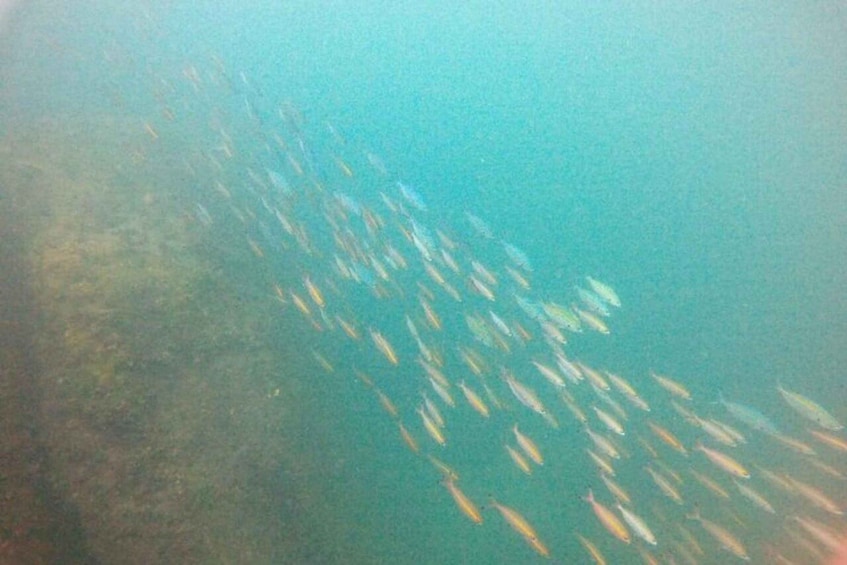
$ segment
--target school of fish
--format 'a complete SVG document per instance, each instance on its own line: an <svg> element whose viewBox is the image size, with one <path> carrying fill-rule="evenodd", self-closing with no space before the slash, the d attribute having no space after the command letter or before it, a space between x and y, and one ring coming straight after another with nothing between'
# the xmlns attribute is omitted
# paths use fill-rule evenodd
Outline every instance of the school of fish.
<svg viewBox="0 0 847 565"><path fill-rule="evenodd" d="M187 212L199 230L227 229L258 270L267 273L267 301L294 327L311 334L311 355L319 370L359 381L371 392L373 409L384 412L383 424L408 450L408 464L431 467L443 487L444 512L466 518L465 537L502 519L504 544L523 541L528 557L606 563L605 553L643 563L691 563L748 560L765 563L809 563L825 559L847 527L843 516L847 501L847 436L838 418L846 414L844 404L834 414L795 388L788 376L760 389L761 398L747 401L703 390L695 380L652 367L626 373L593 357L585 343L615 339L615 321L626 305L606 276L585 272L568 281L543 280L541 264L520 247L528 236L501 233L496 221L477 208L456 215L427 201L425 188L392 172L379 155L363 143L346 139L334 125L307 120L291 102L268 102L253 81L214 58L208 68L190 67L162 84L161 113L138 126L151 144L162 143L197 91L230 101L209 119L213 142L185 159L185 167L200 188ZM490 461L511 481L556 481L551 459L592 478L581 492L562 492L561 497L586 501L564 524L547 522L541 509L525 506L520 499L471 487L474 468L454 470L456 438L466 433L460 423L472 417L494 430L500 442L490 446ZM561 539L563 529L573 539L572 556L549 540ZM773 535L764 539L759 532L764 521ZM349 366L347 357L366 361Z"/></svg>

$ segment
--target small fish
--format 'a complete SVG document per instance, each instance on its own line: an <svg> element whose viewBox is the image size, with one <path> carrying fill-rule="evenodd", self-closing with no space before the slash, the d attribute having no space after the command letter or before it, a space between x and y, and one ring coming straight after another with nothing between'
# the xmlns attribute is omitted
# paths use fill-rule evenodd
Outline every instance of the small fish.
<svg viewBox="0 0 847 565"><path fill-rule="evenodd" d="M427 456L428 459L438 471L442 474L444 478L453 481L458 481L459 477L458 473L451 467L439 459L429 454Z"/></svg>
<svg viewBox="0 0 847 565"><path fill-rule="evenodd" d="M831 434L812 429L808 429L808 432L819 441L832 448L843 452L847 452L847 439L842 438Z"/></svg>
<svg viewBox="0 0 847 565"><path fill-rule="evenodd" d="M446 440L440 428L435 424L427 413L423 409L419 407L417 411L421 418L426 430L433 440L435 440L439 445L443 446L446 444Z"/></svg>
<svg viewBox="0 0 847 565"><path fill-rule="evenodd" d="M459 488L451 478L445 477L442 483L446 488L453 498L456 504L463 513L476 524L481 524L483 521L482 515L476 505Z"/></svg>
<svg viewBox="0 0 847 565"><path fill-rule="evenodd" d="M467 386L464 381L460 381L459 386L463 393L466 399L473 409L477 411L481 415L486 418L488 418L490 414L489 409L477 393Z"/></svg>
<svg viewBox="0 0 847 565"><path fill-rule="evenodd" d="M604 473L601 473L601 478L606 485L611 494L619 501L627 504L631 504L631 499L626 491L616 482Z"/></svg>
<svg viewBox="0 0 847 565"><path fill-rule="evenodd" d="M781 385L777 385L777 389L789 406L802 416L816 423L820 426L831 431L837 431L841 430L845 427L820 405L806 397L794 392L784 389Z"/></svg>
<svg viewBox="0 0 847 565"><path fill-rule="evenodd" d="M309 276L304 277L304 284L308 292L314 303L320 308L324 308L325 302L323 295L316 285L312 282Z"/></svg>
<svg viewBox="0 0 847 565"><path fill-rule="evenodd" d="M565 387L566 383L559 374L552 368L533 359L532 363L545 378L555 387Z"/></svg>
<svg viewBox="0 0 847 565"><path fill-rule="evenodd" d="M526 435L519 431L517 424L514 424L512 430L515 436L517 443L527 456L531 459L538 465L543 465L543 459L540 450L534 442Z"/></svg>
<svg viewBox="0 0 847 565"><path fill-rule="evenodd" d="M383 392L378 388L374 387L374 390L377 395L380 402L384 409L392 416L396 418L398 415L398 411L396 407L389 397Z"/></svg>
<svg viewBox="0 0 847 565"><path fill-rule="evenodd" d="M586 451L600 471L605 474L611 476L616 476L616 474L610 462L609 462L600 456L590 449L586 449Z"/></svg>
<svg viewBox="0 0 847 565"><path fill-rule="evenodd" d="M596 565L606 565L607 562L599 550L592 542L581 535L577 533L577 537L582 545L591 556L594 561Z"/></svg>
<svg viewBox="0 0 847 565"><path fill-rule="evenodd" d="M576 312L580 320L592 329L607 336L610 332L609 328L603 320L593 313L574 306L573 308Z"/></svg>
<svg viewBox="0 0 847 565"><path fill-rule="evenodd" d="M558 427L558 423L548 411L538 397L534 390L516 380L516 379L505 367L501 369L501 374L513 394L523 405L542 416L552 427Z"/></svg>
<svg viewBox="0 0 847 565"><path fill-rule="evenodd" d="M520 453L506 443L505 447L508 453L515 464L521 470L528 475L532 474L532 468L524 457Z"/></svg>
<svg viewBox="0 0 847 565"><path fill-rule="evenodd" d="M723 548L742 560L749 561L750 559L743 544L726 529L719 525L700 517L699 510L687 518L699 521L701 525Z"/></svg>
<svg viewBox="0 0 847 565"><path fill-rule="evenodd" d="M666 429L648 420L648 425L654 434L665 443L683 455L687 455L687 451L681 442L677 438L676 436Z"/></svg>
<svg viewBox="0 0 847 565"><path fill-rule="evenodd" d="M419 446L417 442L411 434L405 427L402 423L398 421L398 427L402 438L408 447L415 453L419 453Z"/></svg>
<svg viewBox="0 0 847 565"><path fill-rule="evenodd" d="M842 516L844 512L831 498L816 487L800 481L786 475L785 477L797 491L801 495L817 507L835 515Z"/></svg>
<svg viewBox="0 0 847 565"><path fill-rule="evenodd" d="M592 406L593 409L598 417L609 430L621 436L625 436L625 432L621 424L610 415L596 406Z"/></svg>
<svg viewBox="0 0 847 565"><path fill-rule="evenodd" d="M522 536L533 549L541 555L547 557L549 556L549 551L545 545L541 542L535 530L523 516L515 510L507 506L503 505L492 499L490 504L499 511L502 516L511 527Z"/></svg>
<svg viewBox="0 0 847 565"><path fill-rule="evenodd" d="M734 459L720 451L703 446L702 443L698 443L694 449L701 451L714 464L725 471L737 477L748 479L750 475L746 468Z"/></svg>
<svg viewBox="0 0 847 565"><path fill-rule="evenodd" d="M593 493L590 488L587 495L583 500L590 504L595 515L601 523L613 536L627 544L631 542L631 537L628 530L612 511L594 499Z"/></svg>
<svg viewBox="0 0 847 565"><path fill-rule="evenodd" d="M751 487L738 481L733 479L734 483L743 496L749 500L755 505L769 513L775 514L775 510L768 500L762 495Z"/></svg>
<svg viewBox="0 0 847 565"><path fill-rule="evenodd" d="M691 393L684 385L668 377L657 374L651 370L650 374L653 379L663 388L672 394L680 398L687 400L691 400Z"/></svg>
<svg viewBox="0 0 847 565"><path fill-rule="evenodd" d="M594 292L609 304L615 307L620 307L621 303L620 298L612 287L604 283L589 276L585 277Z"/></svg>
<svg viewBox="0 0 847 565"><path fill-rule="evenodd" d="M397 365L399 361L397 356L393 348L386 338L378 331L370 328L370 333L373 341L376 346L383 354L392 365Z"/></svg>
<svg viewBox="0 0 847 565"><path fill-rule="evenodd" d="M593 431L586 424L586 432L597 448L607 456L616 459L620 459L620 453L613 443L605 437Z"/></svg>
<svg viewBox="0 0 847 565"><path fill-rule="evenodd" d="M642 518L631 511L625 508L618 502L616 506L627 524L639 537L651 545L657 545L657 541L653 533Z"/></svg>
<svg viewBox="0 0 847 565"><path fill-rule="evenodd" d="M772 420L756 409L746 405L726 400L719 391L719 401L729 412L735 418L754 429L773 435L780 434L779 430Z"/></svg>
<svg viewBox="0 0 847 565"><path fill-rule="evenodd" d="M673 500L678 504L683 504L683 500L678 490L671 484L669 480L658 472L654 470L649 465L645 468L650 475L652 479L664 494Z"/></svg>
<svg viewBox="0 0 847 565"><path fill-rule="evenodd" d="M730 499L729 493L715 481L709 477L691 469L690 471L697 481L699 482L717 496L726 500Z"/></svg>

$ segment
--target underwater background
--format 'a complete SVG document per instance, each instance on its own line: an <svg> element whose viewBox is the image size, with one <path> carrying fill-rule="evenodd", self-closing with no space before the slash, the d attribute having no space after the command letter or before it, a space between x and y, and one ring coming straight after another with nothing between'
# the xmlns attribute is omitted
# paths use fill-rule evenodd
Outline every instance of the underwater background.
<svg viewBox="0 0 847 565"><path fill-rule="evenodd" d="M5 562L379 563L650 562L825 562L843 537L847 459L847 348L847 143L847 15L841 2L719 4L516 2L33 2L6 6L0 20L0 172L4 458L0 554ZM650 527L654 546L616 505L616 500ZM584 500L590 490L618 523ZM540 465L522 438L539 447ZM626 492L609 492L610 478Z"/></svg>

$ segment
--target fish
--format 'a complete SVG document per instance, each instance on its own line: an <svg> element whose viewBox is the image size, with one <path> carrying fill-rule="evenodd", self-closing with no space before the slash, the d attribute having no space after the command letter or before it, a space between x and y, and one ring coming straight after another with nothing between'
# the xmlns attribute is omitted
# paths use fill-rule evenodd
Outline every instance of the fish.
<svg viewBox="0 0 847 565"><path fill-rule="evenodd" d="M755 505L769 513L776 514L775 510L768 500L762 495L751 487L734 479L733 482L744 497L751 501Z"/></svg>
<svg viewBox="0 0 847 565"><path fill-rule="evenodd" d="M532 468L526 460L520 453L506 443L505 448L513 461L518 468L528 475L532 474Z"/></svg>
<svg viewBox="0 0 847 565"><path fill-rule="evenodd" d="M609 430L621 436L625 436L625 431L621 424L610 415L596 406L592 406L592 408L598 417Z"/></svg>
<svg viewBox="0 0 847 565"><path fill-rule="evenodd" d="M777 389L787 404L799 414L809 420L830 431L838 431L844 429L844 426L834 418L831 414L818 404L810 399L798 393L787 390L778 384Z"/></svg>
<svg viewBox="0 0 847 565"><path fill-rule="evenodd" d="M600 456L590 449L586 449L586 451L589 455L592 460L601 472L609 476L616 476L616 474L610 462L609 462Z"/></svg>
<svg viewBox="0 0 847 565"><path fill-rule="evenodd" d="M401 195L407 202L420 211L425 212L428 210L428 206L418 191L411 187L397 180L396 185Z"/></svg>
<svg viewBox="0 0 847 565"><path fill-rule="evenodd" d="M490 505L499 511L501 515L508 524L525 539L525 540L536 552L545 557L548 557L550 553L546 546L540 540L535 530L530 524L519 512L492 499Z"/></svg>
<svg viewBox="0 0 847 565"><path fill-rule="evenodd" d="M702 419L696 416L695 415L696 424L714 440L722 444L732 447L737 446L737 441L732 435L727 432L723 425L711 419Z"/></svg>
<svg viewBox="0 0 847 565"><path fill-rule="evenodd" d="M419 301L424 311L426 318L430 325L433 329L440 330L442 327L441 319L435 311L431 304L424 298L420 297Z"/></svg>
<svg viewBox="0 0 847 565"><path fill-rule="evenodd" d="M453 398L448 389L436 380L430 377L430 383L432 387L436 393L447 405L451 407L455 407L455 402Z"/></svg>
<svg viewBox="0 0 847 565"><path fill-rule="evenodd" d="M490 301L494 301L495 297L494 293L481 281L474 275L470 275L468 279L471 286L473 290L484 297Z"/></svg>
<svg viewBox="0 0 847 565"><path fill-rule="evenodd" d="M538 361L534 360L532 362L541 375L545 377L554 387L564 388L567 385L560 375L552 368Z"/></svg>
<svg viewBox="0 0 847 565"><path fill-rule="evenodd" d="M493 239L494 235L492 230L486 222L477 216L469 212L465 212L466 217L476 233L486 239Z"/></svg>
<svg viewBox="0 0 847 565"><path fill-rule="evenodd" d="M542 416L549 423L554 427L558 427L558 423L547 410L534 391L530 388L516 380L505 367L501 369L501 375L507 383L512 393L523 405Z"/></svg>
<svg viewBox="0 0 847 565"><path fill-rule="evenodd" d="M723 470L737 477L746 479L750 478L750 474L744 466L728 455L720 451L706 447L701 443L698 442L694 449L702 452L714 464Z"/></svg>
<svg viewBox="0 0 847 565"><path fill-rule="evenodd" d="M398 427L402 438L408 447L415 453L419 453L419 445L415 439L402 423L398 421Z"/></svg>
<svg viewBox="0 0 847 565"><path fill-rule="evenodd" d="M310 296L315 304L320 308L324 308L325 302L323 295L316 285L312 282L310 277L306 276L304 279L304 284Z"/></svg>
<svg viewBox="0 0 847 565"><path fill-rule="evenodd" d="M386 338L378 331L372 328L371 327L370 332L373 341L376 346L383 354L392 365L398 365L399 361L397 356L393 348Z"/></svg>
<svg viewBox="0 0 847 565"><path fill-rule="evenodd" d="M554 302L547 302L540 305L541 312L554 324L573 333L577 333L581 331L581 322L577 314L567 307L558 304Z"/></svg>
<svg viewBox="0 0 847 565"><path fill-rule="evenodd" d="M661 426L650 421L648 421L648 425L653 433L665 443L683 455L687 455L687 451L683 445L674 434Z"/></svg>
<svg viewBox="0 0 847 565"><path fill-rule="evenodd" d="M709 477L700 473L693 469L689 471L695 478L699 482L710 491L722 499L729 500L731 495L720 485L715 481Z"/></svg>
<svg viewBox="0 0 847 565"><path fill-rule="evenodd" d="M417 411L421 418L426 430L433 440L443 447L446 443L446 439L441 430L438 426L423 409L419 407Z"/></svg>
<svg viewBox="0 0 847 565"><path fill-rule="evenodd" d="M797 522L800 526L816 540L827 547L829 551L843 551L842 542L838 533L834 531L828 526L822 523L807 517L793 516L792 519Z"/></svg>
<svg viewBox="0 0 847 565"><path fill-rule="evenodd" d="M654 546L658 544L655 536L644 520L639 516L633 512L623 507L619 501L616 506L623 517L626 523L635 533L639 537L649 544Z"/></svg>
<svg viewBox="0 0 847 565"><path fill-rule="evenodd" d="M778 427L774 424L772 420L756 409L746 405L726 400L719 391L718 396L719 401L733 417L752 428L759 431L772 435L776 435L780 433Z"/></svg>
<svg viewBox="0 0 847 565"><path fill-rule="evenodd" d="M796 490L801 495L817 507L835 515L842 516L844 512L832 499L818 488L812 485L800 481L786 475L785 477Z"/></svg>
<svg viewBox="0 0 847 565"><path fill-rule="evenodd" d="M678 504L682 504L683 500L678 490L671 484L669 480L651 467L649 466L645 467L645 469L650 475L654 482L666 496L672 499Z"/></svg>
<svg viewBox="0 0 847 565"><path fill-rule="evenodd" d="M483 360L478 353L471 349L460 346L459 351L460 356L472 373L478 376L482 375L484 368Z"/></svg>
<svg viewBox="0 0 847 565"><path fill-rule="evenodd" d="M519 431L517 424L514 424L512 430L519 446L527 456L531 459L538 465L543 465L543 457L540 450L534 442L526 435Z"/></svg>
<svg viewBox="0 0 847 565"><path fill-rule="evenodd" d="M832 448L843 452L847 452L847 439L842 438L837 436L812 429L808 429L807 431L820 442Z"/></svg>
<svg viewBox="0 0 847 565"><path fill-rule="evenodd" d="M461 491L457 485L455 480L446 476L442 483L451 495L459 509L472 521L477 524L483 523L483 518L478 508L463 491Z"/></svg>
<svg viewBox="0 0 847 565"><path fill-rule="evenodd" d="M610 334L610 330L606 323L593 313L576 307L573 307L582 322L591 328L601 334L607 335Z"/></svg>
<svg viewBox="0 0 847 565"><path fill-rule="evenodd" d="M691 393L684 385L666 376L660 375L652 371L649 372L651 376L660 386L673 395L686 400L691 400Z"/></svg>
<svg viewBox="0 0 847 565"><path fill-rule="evenodd" d="M589 276L587 276L586 279L592 290L606 302L615 307L621 307L621 302L619 297L615 290L611 286Z"/></svg>
<svg viewBox="0 0 847 565"><path fill-rule="evenodd" d="M556 364L566 378L574 384L579 384L585 377L579 363L572 361L565 356L564 353L558 352L556 354Z"/></svg>
<svg viewBox="0 0 847 565"><path fill-rule="evenodd" d="M454 481L458 481L459 477L458 473L451 467L439 459L427 453L427 458L438 471L442 474L443 478Z"/></svg>
<svg viewBox="0 0 847 565"><path fill-rule="evenodd" d="M687 518L697 520L701 525L720 545L723 548L742 560L749 561L750 558L742 542L726 529L718 524L707 520L701 517L697 509L693 514L688 515Z"/></svg>
<svg viewBox="0 0 847 565"><path fill-rule="evenodd" d="M617 517L613 512L603 505L595 500L592 490L589 489L587 496L582 499L590 504L595 515L601 523L613 536L627 544L631 543L631 537L629 532L623 523Z"/></svg>
<svg viewBox="0 0 847 565"><path fill-rule="evenodd" d="M463 393L466 399L473 409L477 411L481 415L487 419L490 415L490 411L479 395L465 384L464 381L460 381L459 386Z"/></svg>
<svg viewBox="0 0 847 565"><path fill-rule="evenodd" d="M521 287L526 290L530 289L530 283L524 275L518 271L507 265L505 268L507 272L517 284Z"/></svg>
<svg viewBox="0 0 847 565"><path fill-rule="evenodd" d="M354 174L351 168L341 158L335 157L334 160L336 164L344 175L349 178L353 178Z"/></svg>
<svg viewBox="0 0 847 565"><path fill-rule="evenodd" d="M566 390L562 389L560 391L560 397L562 401L580 423L587 423L587 418L584 412L578 405L572 395L570 395Z"/></svg>
<svg viewBox="0 0 847 565"><path fill-rule="evenodd" d="M588 310L593 314L602 317L609 317L611 313L606 302L603 299L593 292L580 287L576 287L577 295L579 299Z"/></svg>
<svg viewBox="0 0 847 565"><path fill-rule="evenodd" d="M508 242L502 241L503 246L506 253L510 260L517 266L532 273L533 269L527 254L522 250L516 246Z"/></svg>
<svg viewBox="0 0 847 565"><path fill-rule="evenodd" d="M336 315L335 318L338 323L341 327L345 334L351 339L358 340L360 337L359 333L357 329L353 324L342 318L338 315Z"/></svg>
<svg viewBox="0 0 847 565"><path fill-rule="evenodd" d="M443 416L437 406L428 396L423 390L421 393L424 403L425 410L432 420L438 427L443 428L445 424Z"/></svg>
<svg viewBox="0 0 847 565"><path fill-rule="evenodd" d="M512 337L512 332L507 323L495 313L493 311L489 310L490 317L496 328L504 335L508 337Z"/></svg>
<svg viewBox="0 0 847 565"><path fill-rule="evenodd" d="M631 499L627 492L617 483L610 477L603 473L601 473L601 478L606 485L609 491L617 500L627 504L631 504Z"/></svg>
<svg viewBox="0 0 847 565"><path fill-rule="evenodd" d="M380 403L383 407L391 416L396 418L398 415L398 411L395 405L387 395L382 391L378 388L374 387L374 390L378 397Z"/></svg>
<svg viewBox="0 0 847 565"><path fill-rule="evenodd" d="M578 362L580 368L582 373L594 386L603 391L609 391L610 387L599 371L596 370L584 363Z"/></svg>
<svg viewBox="0 0 847 565"><path fill-rule="evenodd" d="M784 445L799 453L811 456L816 454L813 448L804 442L783 434L772 435L772 437Z"/></svg>
<svg viewBox="0 0 847 565"><path fill-rule="evenodd" d="M498 282L496 276L484 265L478 260L471 260L471 267L479 278L486 284L492 286L496 286Z"/></svg>
<svg viewBox="0 0 847 565"><path fill-rule="evenodd" d="M611 441L605 437L593 431L586 425L585 429L590 438L597 448L609 457L616 459L620 459L620 453Z"/></svg>
<svg viewBox="0 0 847 565"><path fill-rule="evenodd" d="M636 391L632 385L622 377L614 373L607 371L605 371L607 377L615 388L622 394L626 396L630 396L634 397L638 395Z"/></svg>
<svg viewBox="0 0 847 565"><path fill-rule="evenodd" d="M606 565L607 562L599 550L591 541L579 534L577 534L577 538L592 558L596 565Z"/></svg>

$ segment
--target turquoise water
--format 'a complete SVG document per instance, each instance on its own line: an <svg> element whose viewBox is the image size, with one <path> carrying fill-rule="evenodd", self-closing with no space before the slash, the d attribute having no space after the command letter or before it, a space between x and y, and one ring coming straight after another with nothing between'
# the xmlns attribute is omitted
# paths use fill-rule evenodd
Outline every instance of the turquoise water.
<svg viewBox="0 0 847 565"><path fill-rule="evenodd" d="M455 468L460 488L482 508L492 497L524 514L557 562L589 561L575 534L587 537L612 562L638 561L637 546L657 556L717 563L733 558L689 515L695 511L736 533L755 562L767 562L777 551L798 559L811 555L783 535L784 515L809 515L843 532L844 520L763 478L757 465L814 485L844 507L843 478L810 468L809 458L737 421L717 404L718 391L769 415L786 434L815 448L817 460L844 474L846 453L815 442L806 421L777 394L776 381L821 403L839 422L847 421L845 263L847 216L844 93L847 16L838 4L657 7L498 3L321 3L292 2L194 6L110 5L45 10L39 2L13 13L4 33L3 106L20 118L114 115L132 118L145 137L147 155L179 170L181 197L208 245L209 255L246 295L279 312L278 325L266 338L292 361L265 381L284 388L292 378L301 384L306 418L291 435L319 472L309 478L330 503L306 521L334 523L331 554L374 562L511 563L532 560L533 550L489 507L480 526L460 514L425 453ZM626 412L624 438L608 434L624 452L615 477L659 539L657 548L612 539L581 499L590 489L610 508L614 504L585 450L591 444L578 421L529 361L556 362L540 326L516 306L507 264L531 281L522 297L570 306L589 275L614 287L624 304L607 318L609 336L588 330L568 335L567 356L625 376L653 408L644 414L613 389L610 393ZM747 444L723 448L673 409L670 395L649 377L651 369L684 383L694 398L680 401L702 418L718 418L745 433ZM772 502L779 514L765 514L740 494L728 475L693 449L698 440L731 454L750 470L749 484ZM446 407L424 377L405 316L412 318L426 345L441 355L456 408ZM504 451L514 422L541 447L545 462L526 477ZM475 340L465 318L479 315L496 335L490 311L531 333L530 341L500 334L508 349ZM518 401L498 375L502 365L535 390L560 425L556 430ZM445 414L446 447L435 445L416 413L424 389ZM664 497L642 468L649 463L681 474L682 506ZM592 406L615 412L584 382L568 386L595 431L605 431ZM471 260L478 260L498 276L493 302L473 292ZM457 385L461 379L475 389L493 412L488 419L472 411ZM672 431L690 452L684 458L652 434L648 420ZM431 260L405 236L416 224L432 233ZM376 349L368 329L381 332L393 345L400 362L395 367ZM400 415L391 417L356 371L364 372L396 405ZM479 378L460 360L458 347L476 350L487 368ZM532 273L508 262L501 239L527 252ZM466 211L485 219L497 237L487 241L470 227ZM716 480L732 496L726 501L697 482L692 470ZM426 212L403 199L396 181L414 187L426 203ZM419 300L428 294L443 327L429 327ZM463 299L458 302L425 271L434 265ZM421 446L414 454L398 435L401 420ZM365 207L385 225L370 233L357 206ZM390 266L388 244L405 258L407 268ZM356 326L360 339L346 337L336 315ZM322 290L324 307L309 297L306 278ZM455 255L461 271L454 274L440 252ZM688 529L705 552L700 556L678 525ZM347 276L338 263L359 270L360 283ZM451 250L434 231L440 230L458 245ZM168 139L189 151L168 153ZM497 411L483 384L503 403ZM310 313L299 312L294 299L302 298ZM394 212L381 195L406 209ZM382 281L374 258L387 270Z"/></svg>

